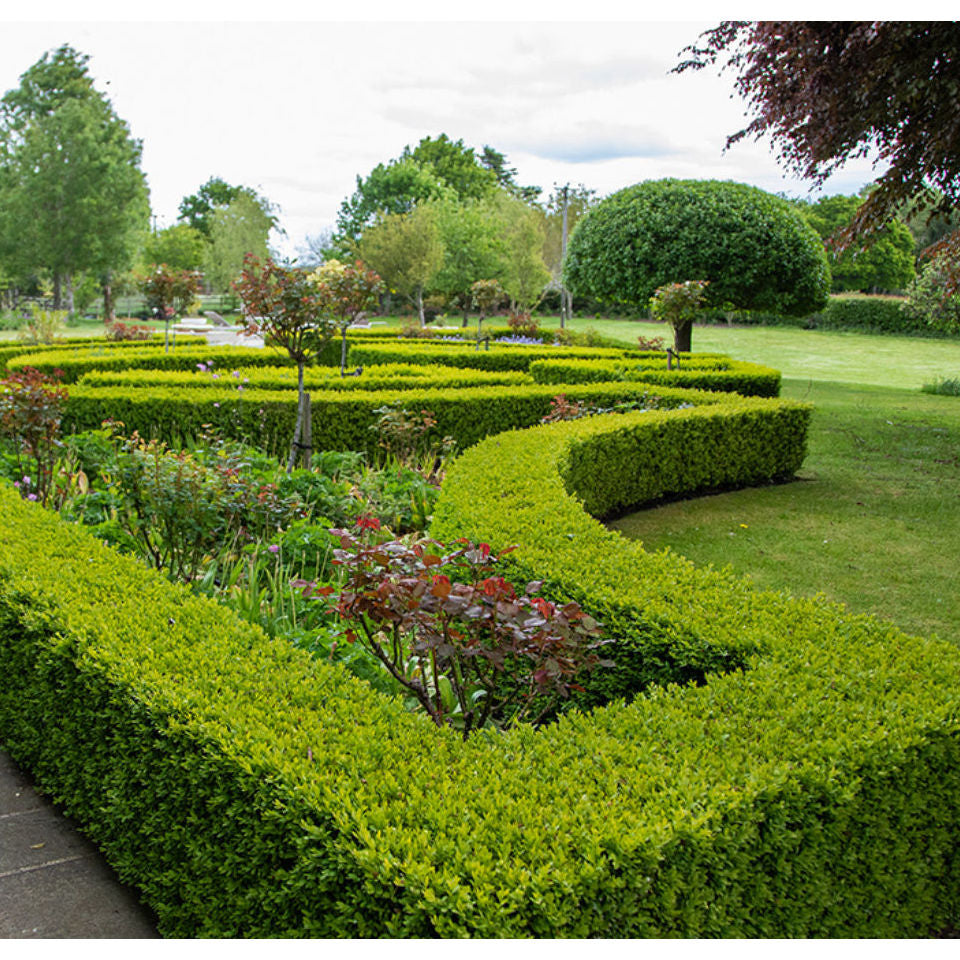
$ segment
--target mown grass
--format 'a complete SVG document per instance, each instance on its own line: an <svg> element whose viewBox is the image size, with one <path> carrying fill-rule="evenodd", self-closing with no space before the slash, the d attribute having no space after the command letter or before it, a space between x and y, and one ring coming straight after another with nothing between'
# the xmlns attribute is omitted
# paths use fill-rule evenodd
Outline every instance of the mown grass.
<svg viewBox="0 0 960 960"><path fill-rule="evenodd" d="M784 382L783 395L815 403L808 456L797 480L788 484L729 492L645 509L609 524L624 535L642 540L649 550L671 549L700 564L731 567L735 572L751 577L758 587L804 595L822 593L856 611L880 615L910 632L960 641L960 591L956 588L960 561L960 400L901 389L789 379Z"/></svg>
<svg viewBox="0 0 960 960"><path fill-rule="evenodd" d="M720 352L739 360L755 362L778 369L786 378L917 388L936 379L960 377L960 339L934 339L815 330L785 327L743 327L711 325L695 327L691 341L695 352ZM666 325L651 322L596 318L575 318L569 325L576 332L591 330L634 347L638 336L663 338L666 344L672 344L672 333ZM544 327L559 328L558 316L537 319ZM398 327L409 320L392 317L383 322ZM449 326L459 326L460 320L451 315L446 321Z"/></svg>
<svg viewBox="0 0 960 960"><path fill-rule="evenodd" d="M649 508L611 524L625 535L641 538L649 549L671 548L697 562L730 567L766 588L807 595L821 592L859 611L878 614L913 632L960 638L960 591L956 590L960 537L960 399L920 392L923 384L960 375L960 341L865 335L789 328L708 326L694 330L694 350L717 352L779 368L784 374L783 395L812 401L816 406L807 459L797 481L785 485L732 492ZM579 318L570 324L575 331L589 329L632 345L638 335L670 337L666 327L648 322ZM102 324L87 323L69 333L102 333ZM388 325L401 326L402 318L387 318ZM558 318L548 318L547 325L559 325Z"/></svg>

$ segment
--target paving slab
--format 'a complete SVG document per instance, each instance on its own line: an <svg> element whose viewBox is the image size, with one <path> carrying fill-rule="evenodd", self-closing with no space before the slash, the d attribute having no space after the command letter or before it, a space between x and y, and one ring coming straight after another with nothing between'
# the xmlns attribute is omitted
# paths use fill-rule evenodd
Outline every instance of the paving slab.
<svg viewBox="0 0 960 960"><path fill-rule="evenodd" d="M77 831L74 823L37 792L30 778L15 765L7 754L0 750L0 938L34 938L57 939L89 938L108 939L139 939L159 937L152 913L140 904L136 890L122 883L94 845Z"/></svg>

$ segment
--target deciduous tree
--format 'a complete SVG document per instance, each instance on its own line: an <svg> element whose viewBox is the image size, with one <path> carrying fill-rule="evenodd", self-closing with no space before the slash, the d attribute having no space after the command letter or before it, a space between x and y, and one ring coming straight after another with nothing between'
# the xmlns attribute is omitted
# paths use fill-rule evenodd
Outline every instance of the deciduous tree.
<svg viewBox="0 0 960 960"><path fill-rule="evenodd" d="M497 188L498 174L479 160L472 149L465 146L462 140L453 141L444 133L435 138L424 137L416 147L405 147L399 158L376 166L366 178L357 177L357 188L351 196L342 203L337 220L337 244L346 254L354 252L356 244L366 228L375 222L378 216L410 212L417 205L427 201L445 199L465 201L483 199Z"/></svg>
<svg viewBox="0 0 960 960"><path fill-rule="evenodd" d="M343 264L336 260L329 260L312 273L311 278L317 288L324 317L329 319L339 328L341 336L341 351L340 374L344 377L347 351L346 330L350 325L358 320L367 312L377 306L379 297L384 292L384 284L376 272L365 267L360 260L351 265Z"/></svg>
<svg viewBox="0 0 960 960"><path fill-rule="evenodd" d="M645 309L656 288L689 280L708 280L707 306L800 315L815 312L826 304L831 276L822 242L814 230L787 201L750 186L730 182L663 180L642 183L622 190L601 202L584 217L571 238L564 267L564 280L574 294L593 297L603 302Z"/></svg>
<svg viewBox="0 0 960 960"><path fill-rule="evenodd" d="M210 241L205 254L204 262L206 278L213 289L220 292L228 291L242 271L245 257L251 255L263 260L267 257L269 233L276 223L276 218L264 208L263 203L246 193L240 192L226 208L215 209L210 217Z"/></svg>
<svg viewBox="0 0 960 960"><path fill-rule="evenodd" d="M864 292L893 292L905 290L915 276L913 236L907 226L898 219L894 219L885 227L874 232L864 246L854 245L841 252L830 248L829 239L849 226L866 197L836 195L819 199L816 203L798 202L797 208L825 242L831 270L833 292L856 290Z"/></svg>
<svg viewBox="0 0 960 960"><path fill-rule="evenodd" d="M310 450L309 429L309 397L304 388L304 369L332 338L335 328L333 319L329 314L327 297L314 276L303 270L281 266L269 258L263 260L248 253L244 258L241 276L232 286L243 302L248 319L246 330L247 334L262 334L284 350L298 367L298 412L287 465L287 473L291 472L300 454L309 463Z"/></svg>
<svg viewBox="0 0 960 960"><path fill-rule="evenodd" d="M149 215L148 191L140 165L141 147L104 95L95 90L86 66L89 58L66 45L43 57L22 76L20 86L6 94L0 102L0 256L13 275L48 272L54 280L55 304L72 310L72 278L81 271L97 275L128 268L146 232Z"/></svg>
<svg viewBox="0 0 960 960"><path fill-rule="evenodd" d="M176 224L148 237L144 244L143 259L147 265L165 264L169 267L179 270L199 271L203 266L207 243L203 234L195 228L183 223Z"/></svg>
<svg viewBox="0 0 960 960"><path fill-rule="evenodd" d="M224 210L241 195L245 195L259 204L266 214L274 214L273 206L266 200L258 195L252 188L240 185L232 185L218 177L212 177L201 185L196 192L183 198L178 209L180 221L199 231L205 238L210 239L214 213L218 210Z"/></svg>
<svg viewBox="0 0 960 960"><path fill-rule="evenodd" d="M475 281L489 279L502 279L504 272L507 247L500 220L491 206L478 201L463 203L447 201L436 206L439 229L444 248L444 256L440 267L433 279L433 287L451 300L456 299L463 311L463 326L467 324L472 300L471 287Z"/></svg>
<svg viewBox="0 0 960 960"><path fill-rule="evenodd" d="M724 21L683 52L687 57L675 68L677 72L719 64L735 74L734 86L755 114L749 125L728 137L728 146L748 137L768 137L788 169L820 185L849 159L868 156L876 148L878 164L888 165L851 225L839 237L841 247L887 223L905 205L919 205L946 216L960 204L960 111L956 110L960 80L960 26L954 21ZM960 247L960 237L953 233L953 246Z"/></svg>
<svg viewBox="0 0 960 960"><path fill-rule="evenodd" d="M362 260L378 273L390 289L409 299L417 310L421 326L426 325L423 301L424 293L443 260L444 248L440 235L436 212L431 204L420 204L409 213L387 215L365 231L358 248Z"/></svg>

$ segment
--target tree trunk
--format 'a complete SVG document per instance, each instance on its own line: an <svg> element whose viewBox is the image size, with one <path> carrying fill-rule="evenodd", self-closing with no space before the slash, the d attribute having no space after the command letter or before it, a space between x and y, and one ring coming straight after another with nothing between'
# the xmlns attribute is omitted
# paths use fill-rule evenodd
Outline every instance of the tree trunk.
<svg viewBox="0 0 960 960"><path fill-rule="evenodd" d="M72 320L75 312L74 301L74 292L72 276L66 275L64 284L66 293L65 302L65 308L68 314L68 320Z"/></svg>
<svg viewBox="0 0 960 960"><path fill-rule="evenodd" d="M685 321L674 326L674 349L676 353L685 352L689 353L691 349L692 328L693 324L692 321Z"/></svg>
<svg viewBox="0 0 960 960"><path fill-rule="evenodd" d="M345 376L345 370L347 354L347 324L341 324L341 349L340 372L341 379Z"/></svg>
<svg viewBox="0 0 960 960"><path fill-rule="evenodd" d="M304 363L301 359L298 363L298 405L294 436L292 441L286 469L287 475L291 473L296 461L300 448L305 408L304 395Z"/></svg>
<svg viewBox="0 0 960 960"><path fill-rule="evenodd" d="M311 465L312 447L312 424L311 397L309 393L305 393L303 399L303 422L301 432L300 450L303 467L309 469Z"/></svg>
<svg viewBox="0 0 960 960"><path fill-rule="evenodd" d="M421 328L426 327L426 322L423 301L423 287L418 285L416 295L416 301L418 310L418 314Z"/></svg>
<svg viewBox="0 0 960 960"><path fill-rule="evenodd" d="M108 273L105 277L102 285L102 289L104 304L104 323L112 323L116 321L116 312L115 299L113 294L112 279L112 274Z"/></svg>
<svg viewBox="0 0 960 960"><path fill-rule="evenodd" d="M54 287L53 292L53 309L58 310L62 309L62 275L55 272L53 280Z"/></svg>

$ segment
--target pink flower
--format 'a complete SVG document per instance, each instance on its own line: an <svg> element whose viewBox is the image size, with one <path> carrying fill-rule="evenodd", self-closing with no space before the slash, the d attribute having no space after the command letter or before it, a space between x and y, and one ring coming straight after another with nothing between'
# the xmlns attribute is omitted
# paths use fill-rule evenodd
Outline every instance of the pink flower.
<svg viewBox="0 0 960 960"><path fill-rule="evenodd" d="M268 545L268 551L274 554L278 553L280 549L279 545L275 544Z"/></svg>

